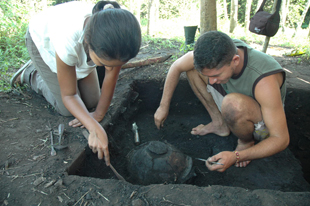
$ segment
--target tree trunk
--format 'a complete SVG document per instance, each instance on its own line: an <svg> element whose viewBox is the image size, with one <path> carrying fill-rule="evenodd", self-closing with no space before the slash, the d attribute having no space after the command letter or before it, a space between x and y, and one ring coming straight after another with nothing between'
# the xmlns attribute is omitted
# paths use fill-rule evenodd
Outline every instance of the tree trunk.
<svg viewBox="0 0 310 206"><path fill-rule="evenodd" d="M221 18L221 15L225 15L224 14L222 10L220 1L216 1L217 15L217 19Z"/></svg>
<svg viewBox="0 0 310 206"><path fill-rule="evenodd" d="M262 52L266 53L266 51L268 47L270 39L271 38L266 36L262 51ZM275 0L273 5L272 12L270 13L274 13L276 9L276 6L278 2L278 0Z"/></svg>
<svg viewBox="0 0 310 206"><path fill-rule="evenodd" d="M147 35L150 35L152 29L151 28L152 24L151 26L151 15L152 17L151 13L151 9L153 2L153 0L148 0L148 16L147 23L148 21L147 26Z"/></svg>
<svg viewBox="0 0 310 206"><path fill-rule="evenodd" d="M286 10L285 8L286 13L285 17L286 16L285 22L288 17L288 15L287 15L289 11L290 2L292 1L288 0L287 0L286 5Z"/></svg>
<svg viewBox="0 0 310 206"><path fill-rule="evenodd" d="M251 8L252 0L247 0L246 4L245 19L245 32L248 32L250 21L250 16Z"/></svg>
<svg viewBox="0 0 310 206"><path fill-rule="evenodd" d="M154 29L156 26L156 13L157 9L156 6L160 4L156 2L160 1L158 0L149 0L148 3L148 20L147 31L147 35L148 35L152 36L154 33Z"/></svg>
<svg viewBox="0 0 310 206"><path fill-rule="evenodd" d="M216 0L199 0L201 1L200 10L200 33L202 34L208 31L215 30L217 30L217 23L216 4Z"/></svg>
<svg viewBox="0 0 310 206"><path fill-rule="evenodd" d="M227 11L226 0L222 0L224 1L216 1L217 15L217 19L221 18L225 18L223 19L228 20Z"/></svg>
<svg viewBox="0 0 310 206"><path fill-rule="evenodd" d="M137 5L136 6L135 15L140 25L141 17L141 9L142 1L140 0L136 0Z"/></svg>
<svg viewBox="0 0 310 206"><path fill-rule="evenodd" d="M231 11L230 15L231 13L230 18L230 31L228 32L233 33L234 29L236 28L238 19L238 0L231 0Z"/></svg>
<svg viewBox="0 0 310 206"><path fill-rule="evenodd" d="M256 11L257 12L261 5L263 1L264 0L258 0Z"/></svg>
<svg viewBox="0 0 310 206"><path fill-rule="evenodd" d="M297 26L293 35L294 38L295 36L301 28L301 26L305 18L305 17L310 5L310 0L308 0L304 10L300 19L298 23L297 22Z"/></svg>
<svg viewBox="0 0 310 206"><path fill-rule="evenodd" d="M140 24L140 18L141 8L142 0L130 0L130 11L134 14Z"/></svg>
<svg viewBox="0 0 310 206"><path fill-rule="evenodd" d="M154 18L155 26L156 26L159 20L159 8L160 4L159 0L153 0L155 1L154 4L154 12L155 20Z"/></svg>
<svg viewBox="0 0 310 206"><path fill-rule="evenodd" d="M134 0L129 0L129 11L133 13L134 13Z"/></svg>
<svg viewBox="0 0 310 206"><path fill-rule="evenodd" d="M290 0L287 0L286 5L286 12L290 11L289 10Z"/></svg>
<svg viewBox="0 0 310 206"><path fill-rule="evenodd" d="M289 0L285 1L287 0L282 0L281 11L281 24L280 22L282 32L284 33L285 32L286 18L287 12L287 8L286 6L288 2L289 4Z"/></svg>
<svg viewBox="0 0 310 206"><path fill-rule="evenodd" d="M223 4L224 16L227 21L228 19L227 8L227 4L226 0L223 0Z"/></svg>

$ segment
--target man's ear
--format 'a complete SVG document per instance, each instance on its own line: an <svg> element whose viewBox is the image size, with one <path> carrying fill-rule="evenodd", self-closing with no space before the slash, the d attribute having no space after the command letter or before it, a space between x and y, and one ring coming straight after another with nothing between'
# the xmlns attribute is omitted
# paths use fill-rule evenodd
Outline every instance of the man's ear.
<svg viewBox="0 0 310 206"><path fill-rule="evenodd" d="M234 64L235 65L237 65L235 66L239 65L240 60L240 56L236 54L237 55L234 55L232 60Z"/></svg>

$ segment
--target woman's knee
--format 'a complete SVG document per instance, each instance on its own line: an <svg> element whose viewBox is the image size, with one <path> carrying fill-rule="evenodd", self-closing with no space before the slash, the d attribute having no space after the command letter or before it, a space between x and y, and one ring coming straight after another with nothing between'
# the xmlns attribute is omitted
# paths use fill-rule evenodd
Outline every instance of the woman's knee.
<svg viewBox="0 0 310 206"><path fill-rule="evenodd" d="M97 106L98 103L100 98L100 91L98 78L96 69L92 72L86 77L85 78L78 81L78 86L79 94L85 105L88 109L91 109Z"/></svg>
<svg viewBox="0 0 310 206"><path fill-rule="evenodd" d="M99 100L100 99L95 97L86 102L84 102L87 109L89 109L89 110L97 107Z"/></svg>
<svg viewBox="0 0 310 206"><path fill-rule="evenodd" d="M68 110L67 110L60 110L57 112L63 116L68 116L66 117L73 116Z"/></svg>
<svg viewBox="0 0 310 206"><path fill-rule="evenodd" d="M70 117L68 116L73 116L67 108L62 104L56 104L56 106L54 106L55 110L61 115L63 116L67 116Z"/></svg>

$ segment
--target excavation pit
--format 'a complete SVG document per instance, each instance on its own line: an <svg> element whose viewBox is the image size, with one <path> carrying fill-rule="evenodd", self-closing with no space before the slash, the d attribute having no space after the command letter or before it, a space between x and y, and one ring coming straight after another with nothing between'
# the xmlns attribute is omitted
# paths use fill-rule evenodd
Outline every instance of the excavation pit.
<svg viewBox="0 0 310 206"><path fill-rule="evenodd" d="M203 161L198 160L195 158L201 158L205 159L222 151L233 151L237 144L237 138L231 134L226 137L220 137L214 134L210 134L203 136L194 136L190 134L191 129L200 124L206 124L211 121L210 117L205 109L198 99L193 93L187 81L182 79L179 83L173 96L168 117L165 122L164 127L159 131L154 124L154 114L159 104L162 94L163 82L159 82L154 80L142 81L137 81L133 83L128 91L128 98L117 110L119 111L118 115L112 123L106 128L109 138L110 145L109 146L111 162L115 169L129 182L133 184L145 185L149 182L136 181L132 174L134 172L128 170L128 155L130 151L138 147L134 141L134 133L132 130L132 124L136 122L138 129L141 144L153 141L158 141L165 142L172 145L186 155L192 158L195 176L182 183L199 186L220 185L225 186L240 187L252 190L259 189L267 189L278 190L286 192L309 191L310 187L306 180L303 177L302 169L299 162L288 149L270 157L253 161L245 168L237 168L233 166L222 173L218 172L212 172L207 169ZM87 146L67 170L69 175L75 175L105 179L118 179L110 168L105 165L104 161L98 160L97 155L93 153ZM161 182L164 183L174 183L172 182Z"/></svg>

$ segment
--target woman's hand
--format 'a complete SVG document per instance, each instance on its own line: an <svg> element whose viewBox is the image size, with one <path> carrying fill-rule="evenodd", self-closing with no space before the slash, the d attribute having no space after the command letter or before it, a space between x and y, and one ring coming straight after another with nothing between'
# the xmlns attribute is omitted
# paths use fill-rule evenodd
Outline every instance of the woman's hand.
<svg viewBox="0 0 310 206"><path fill-rule="evenodd" d="M69 126L75 127L79 127L84 128L84 125L77 119L75 119L69 122ZM100 122L103 118L103 117L99 115L95 112L91 112L90 115L98 122Z"/></svg>
<svg viewBox="0 0 310 206"><path fill-rule="evenodd" d="M97 127L93 130L89 131L88 143L90 148L94 153L98 153L98 158L101 159L104 157L107 167L108 166L110 165L110 159L108 147L108 140L107 135L104 129L100 126L98 127Z"/></svg>

